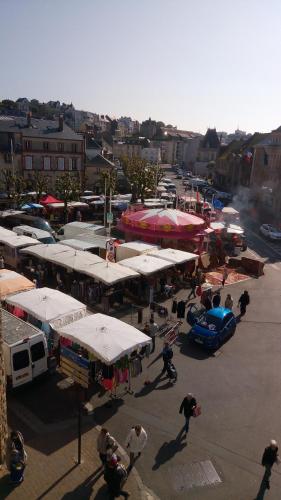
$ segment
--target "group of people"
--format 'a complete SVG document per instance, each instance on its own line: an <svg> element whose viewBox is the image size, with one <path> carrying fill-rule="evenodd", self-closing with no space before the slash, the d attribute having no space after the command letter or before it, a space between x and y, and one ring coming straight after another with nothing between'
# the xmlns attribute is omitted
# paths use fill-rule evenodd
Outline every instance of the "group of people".
<svg viewBox="0 0 281 500"><path fill-rule="evenodd" d="M128 498L130 493L122 489L132 468L137 458L139 458L147 442L147 434L145 430L141 425L138 424L131 428L125 441L125 445L128 450L130 458L130 462L127 470L121 462L121 457L117 455L118 445L115 439L110 434L107 429L103 427L98 435L97 444L97 448L104 472L104 479L107 484L109 496L110 500L120 496Z"/></svg>
<svg viewBox="0 0 281 500"><path fill-rule="evenodd" d="M211 292L205 296L202 302L207 311L211 309L219 307L221 306L221 294L220 290L217 290L212 297ZM237 305L240 309L240 317L244 316L246 312L247 307L250 303L250 298L249 294L246 289L241 295L238 301ZM234 305L234 300L230 292L226 297L224 304L225 308L232 310Z"/></svg>

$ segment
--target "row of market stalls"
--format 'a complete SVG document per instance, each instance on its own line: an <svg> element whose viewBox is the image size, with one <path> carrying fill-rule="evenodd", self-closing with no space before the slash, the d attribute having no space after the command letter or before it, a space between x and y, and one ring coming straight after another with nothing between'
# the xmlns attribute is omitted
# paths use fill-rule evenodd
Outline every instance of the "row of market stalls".
<svg viewBox="0 0 281 500"><path fill-rule="evenodd" d="M45 335L47 342L48 367L59 365L62 372L72 377L82 366L83 376L80 382L86 388L97 381L104 389L114 393L118 385L125 384L129 389L131 385L131 378L139 375L142 371L142 354L145 350L149 356L151 339L137 329L117 319L101 314L89 314L85 305L72 297L61 292L46 287L20 292L18 285L17 293L5 297L4 307L9 312L21 320L41 330ZM44 356L44 351L39 355Z"/></svg>

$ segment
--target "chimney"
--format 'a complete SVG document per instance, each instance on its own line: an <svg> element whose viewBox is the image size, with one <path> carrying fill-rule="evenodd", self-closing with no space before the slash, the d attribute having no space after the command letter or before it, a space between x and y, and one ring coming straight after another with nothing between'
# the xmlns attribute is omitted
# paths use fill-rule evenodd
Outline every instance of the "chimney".
<svg viewBox="0 0 281 500"><path fill-rule="evenodd" d="M60 114L59 117L59 125L58 129L59 131L63 131L63 128L64 118L62 114Z"/></svg>
<svg viewBox="0 0 281 500"><path fill-rule="evenodd" d="M29 112L27 114L27 127L30 128L31 126L31 118L32 114L33 113Z"/></svg>

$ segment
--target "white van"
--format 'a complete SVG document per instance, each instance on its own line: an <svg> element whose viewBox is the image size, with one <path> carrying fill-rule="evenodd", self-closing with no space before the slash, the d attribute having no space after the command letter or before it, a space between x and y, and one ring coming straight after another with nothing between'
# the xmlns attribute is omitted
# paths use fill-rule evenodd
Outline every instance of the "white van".
<svg viewBox="0 0 281 500"><path fill-rule="evenodd" d="M23 225L19 226L14 226L13 231L18 235L22 235L31 237L31 238L39 240L41 243L48 244L56 243L56 242L54 238L49 232L36 228L26 225Z"/></svg>
<svg viewBox="0 0 281 500"><path fill-rule="evenodd" d="M32 380L48 371L48 351L46 338L43 332L32 325L21 320L13 315L2 309L3 348L4 354L5 371L7 378L7 387L14 388L32 381Z"/></svg>
<svg viewBox="0 0 281 500"><path fill-rule="evenodd" d="M97 225L89 223L75 221L70 223L66 224L61 228L57 231L56 237L58 240L71 239L76 238L79 234L100 235L106 236L106 228L101 225Z"/></svg>

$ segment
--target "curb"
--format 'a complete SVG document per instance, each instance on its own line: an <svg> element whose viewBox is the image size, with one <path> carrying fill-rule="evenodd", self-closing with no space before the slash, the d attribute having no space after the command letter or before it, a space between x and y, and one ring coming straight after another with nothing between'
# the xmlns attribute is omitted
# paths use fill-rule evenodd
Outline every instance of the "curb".
<svg viewBox="0 0 281 500"><path fill-rule="evenodd" d="M139 490L142 498L144 500L161 500L152 491L145 486L142 480L140 475L137 471L135 467L133 467L130 473L130 474L134 479L137 484ZM120 442L116 441L118 444L118 450L121 457L128 463L129 463L129 459L128 455L124 449L119 443ZM97 429L99 433L100 432L102 427L94 422L96 430Z"/></svg>

